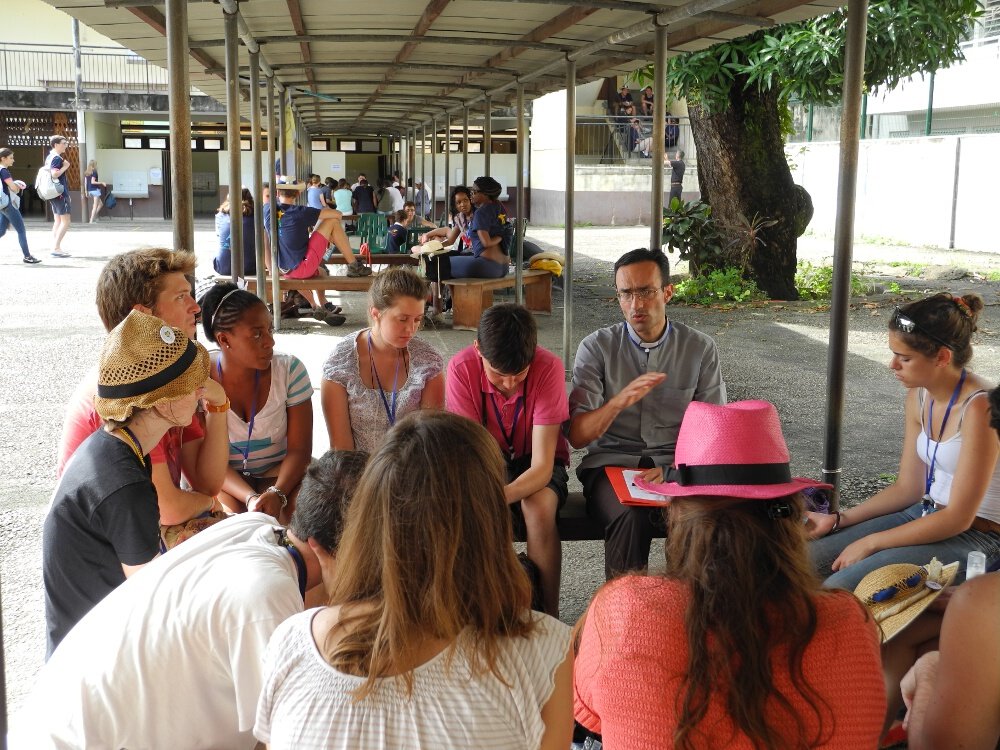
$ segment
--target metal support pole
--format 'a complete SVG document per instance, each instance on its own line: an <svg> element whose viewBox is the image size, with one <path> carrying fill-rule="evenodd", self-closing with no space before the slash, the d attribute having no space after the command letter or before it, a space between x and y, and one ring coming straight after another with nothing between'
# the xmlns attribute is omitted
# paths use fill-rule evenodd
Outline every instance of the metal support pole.
<svg viewBox="0 0 1000 750"><path fill-rule="evenodd" d="M491 176L490 171L491 167L492 121L492 98L488 93L485 98L484 143L483 141L484 164L484 175Z"/></svg>
<svg viewBox="0 0 1000 750"><path fill-rule="evenodd" d="M168 78L169 121L171 137L170 160L171 205L173 229L173 249L194 250L193 187L192 167L189 58L187 0L166 0L164 11L166 26L167 48L167 70L172 71Z"/></svg>
<svg viewBox="0 0 1000 750"><path fill-rule="evenodd" d="M814 104L810 103L808 106L808 111L806 135L807 142L811 142L813 140L814 118Z"/></svg>
<svg viewBox="0 0 1000 750"><path fill-rule="evenodd" d="M226 85L226 97L227 141L229 161L229 184L231 279L236 284L242 275L243 267L243 235L241 189L242 185L241 172L241 145L239 79L239 42L237 14L224 12Z"/></svg>
<svg viewBox="0 0 1000 750"><path fill-rule="evenodd" d="M262 192L262 163L261 140L260 58L259 52L249 52L250 76L250 104L251 118L250 122L253 165L252 170L252 192L256 209L253 216L254 220L255 260L258 297L266 301L265 278L263 207L260 203Z"/></svg>
<svg viewBox="0 0 1000 750"><path fill-rule="evenodd" d="M274 76L267 76L266 99L266 106L268 150L269 199L268 204L268 210L270 218L268 245L270 249L270 270L272 281L271 295L272 299L273 324L276 330L280 329L280 312L281 306L279 280L277 208L276 193L276 173L274 168L276 159L277 124L278 120L275 105Z"/></svg>
<svg viewBox="0 0 1000 750"><path fill-rule="evenodd" d="M567 58L566 73L565 169L565 219L564 238L565 266L563 270L563 352L564 368L568 371L572 369L573 331L573 293L574 247L575 173L576 143L576 61Z"/></svg>
<svg viewBox="0 0 1000 750"><path fill-rule="evenodd" d="M667 27L657 25L655 33L654 56L654 98L651 159L651 177L650 231L649 250L662 247L662 229L664 197L664 172L667 167L665 160L666 97ZM663 284L670 284L670 279L662 279Z"/></svg>
<svg viewBox="0 0 1000 750"><path fill-rule="evenodd" d="M409 186L414 188L414 192L410 194L415 201L416 164L416 129L411 129L408 141L408 172L407 177Z"/></svg>
<svg viewBox="0 0 1000 750"><path fill-rule="evenodd" d="M929 78L929 86L928 99L925 120L925 136L930 136L932 131L933 111L935 80L935 72L931 72Z"/></svg>
<svg viewBox="0 0 1000 750"><path fill-rule="evenodd" d="M517 127L517 151L516 158L517 180L515 242L515 301L519 304L523 304L524 299L523 280L523 219L526 211L525 190L526 189L524 148L527 138L527 133L525 112L524 85L519 82L516 89Z"/></svg>
<svg viewBox="0 0 1000 750"><path fill-rule="evenodd" d="M834 511L840 506L838 488L841 471L841 435L844 400L847 342L849 333L848 320L859 146L860 137L857 126L861 107L866 40L868 0L851 0L848 7L843 91L837 212L834 243L834 268L828 351L826 429L824 451L823 481L832 484L835 490L831 505Z"/></svg>
<svg viewBox="0 0 1000 750"><path fill-rule="evenodd" d="M436 167L438 148L438 137L437 118L432 119L431 158L431 175L430 198L430 215L432 222L436 213L436 203L437 199L436 188Z"/></svg>
<svg viewBox="0 0 1000 750"><path fill-rule="evenodd" d="M859 117L860 127L860 139L862 140L866 139L867 133L867 94L863 94L862 97L860 119Z"/></svg>
<svg viewBox="0 0 1000 750"><path fill-rule="evenodd" d="M87 210L89 197L86 188L86 181L84 173L88 164L87 144L85 114L83 107L82 64L79 23L78 19L72 18L72 33L74 68L75 77L74 92L77 126L77 138L80 180L79 190L80 190L81 223L86 223L88 219Z"/></svg>
<svg viewBox="0 0 1000 750"><path fill-rule="evenodd" d="M445 225L447 225L447 218L450 212L450 155L451 133L451 114L447 113L445 121L445 135L444 158L444 194L443 199L445 203Z"/></svg>
<svg viewBox="0 0 1000 750"><path fill-rule="evenodd" d="M469 141L469 109L466 105L463 109L463 146L462 169L462 185L469 185L470 181L468 171Z"/></svg>
<svg viewBox="0 0 1000 750"><path fill-rule="evenodd" d="M287 89L280 92L277 104L278 108L277 116L278 120L278 140L279 154L278 158L280 162L277 172L282 175L286 175L294 179L294 175L289 173L289 167L287 159L288 155L288 147L286 131L287 126L286 119L286 100L289 95Z"/></svg>
<svg viewBox="0 0 1000 750"><path fill-rule="evenodd" d="M422 214L421 218L426 218L427 208L427 197L428 193L426 187L426 124L421 126L421 141L420 152L421 164L420 173L421 177L420 179L422 195L421 196L421 206ZM415 190L414 201L416 202L417 195Z"/></svg>

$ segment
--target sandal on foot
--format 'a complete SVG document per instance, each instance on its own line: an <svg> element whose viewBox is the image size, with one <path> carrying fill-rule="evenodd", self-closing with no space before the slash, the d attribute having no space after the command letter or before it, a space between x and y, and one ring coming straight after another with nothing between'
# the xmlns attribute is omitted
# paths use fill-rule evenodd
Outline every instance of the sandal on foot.
<svg viewBox="0 0 1000 750"><path fill-rule="evenodd" d="M54 250L49 254L53 257L58 258L68 258L72 256L68 253L60 250L58 251Z"/></svg>

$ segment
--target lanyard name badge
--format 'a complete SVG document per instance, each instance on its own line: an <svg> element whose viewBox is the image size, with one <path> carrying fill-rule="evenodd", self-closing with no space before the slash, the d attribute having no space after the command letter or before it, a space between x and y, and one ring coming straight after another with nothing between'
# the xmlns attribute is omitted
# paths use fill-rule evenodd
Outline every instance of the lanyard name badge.
<svg viewBox="0 0 1000 750"><path fill-rule="evenodd" d="M383 387L372 357L372 338L371 333L369 330L368 339L369 359L373 380L378 387L379 392L383 406L387 416L388 422L390 427L394 427L396 420L398 388L398 372L401 355L398 352L394 373L391 397L391 402L387 399L385 390Z"/></svg>
<svg viewBox="0 0 1000 750"><path fill-rule="evenodd" d="M254 370L254 385L251 409L248 424L247 440L243 449L237 448L243 457L241 474L248 479L251 475L248 465L252 434L257 408L257 395L260 377L260 370ZM222 366L221 357L217 362L217 368L220 384L222 380Z"/></svg>
<svg viewBox="0 0 1000 750"><path fill-rule="evenodd" d="M951 396L945 412L932 455L928 456L929 460L925 473L925 493L922 499L922 516L926 516L934 511L934 502L929 493L934 480L935 469L937 452L952 409L957 400L966 378L967 371L963 368L958 382ZM933 421L933 400L930 401L928 417L928 440L932 439Z"/></svg>
<svg viewBox="0 0 1000 750"><path fill-rule="evenodd" d="M506 453L512 463L515 459L516 452L514 442L517 424L525 405L526 397L527 375L522 383L522 392L515 402L514 413L509 434L505 428L500 409L497 405L494 393L490 392L490 401L498 427L504 439L507 449ZM482 408L482 424L486 428L486 412L485 408L486 392L481 392Z"/></svg>

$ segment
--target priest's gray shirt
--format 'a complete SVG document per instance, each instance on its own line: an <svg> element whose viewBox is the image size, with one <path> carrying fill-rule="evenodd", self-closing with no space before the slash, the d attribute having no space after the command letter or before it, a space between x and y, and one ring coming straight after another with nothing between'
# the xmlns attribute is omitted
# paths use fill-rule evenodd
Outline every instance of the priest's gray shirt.
<svg viewBox="0 0 1000 750"><path fill-rule="evenodd" d="M646 352L630 338L625 322L597 330L582 341L576 355L570 404L571 418L581 413L594 411L620 392L637 377L648 372L664 372L668 378L636 403L621 412L602 435L588 445L576 472L608 465L636 467L643 456L651 458L655 466L665 470L672 465L681 421L688 404L694 400L718 404L726 403L726 388L721 373L716 345L712 338L681 323L670 321L670 329L661 345Z"/></svg>

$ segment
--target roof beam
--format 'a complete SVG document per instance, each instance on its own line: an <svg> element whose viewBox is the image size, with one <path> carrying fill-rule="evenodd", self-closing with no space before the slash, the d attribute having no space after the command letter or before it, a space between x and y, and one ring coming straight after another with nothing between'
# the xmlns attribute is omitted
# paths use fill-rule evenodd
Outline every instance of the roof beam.
<svg viewBox="0 0 1000 750"><path fill-rule="evenodd" d="M358 112L358 121L362 119L373 101L385 90L386 86L395 74L397 67L410 58L418 45L417 41L410 41L405 43L396 55L386 72L384 78L371 93L368 101L362 105ZM412 37L423 38L429 29L452 0L430 0L412 32Z"/></svg>
<svg viewBox="0 0 1000 750"><path fill-rule="evenodd" d="M129 7L128 11L166 38L166 23L165 18L161 12L153 7L145 6L141 7ZM206 68L220 68L219 63L207 54L197 49L191 47L189 51L190 57ZM217 73L218 78L224 76Z"/></svg>
<svg viewBox="0 0 1000 750"><path fill-rule="evenodd" d="M445 45L506 47L510 45L510 40L498 37L436 36L415 37L411 35L373 35L351 34L311 34L303 36L281 35L266 37L257 37L257 43L262 44L300 43L304 41L312 43L352 43L363 42L367 44L404 44L408 42L420 42ZM519 41L517 45L521 47L565 54L571 52L576 48L553 43ZM191 40L190 45L195 48L224 47L224 39L210 39L208 40Z"/></svg>

